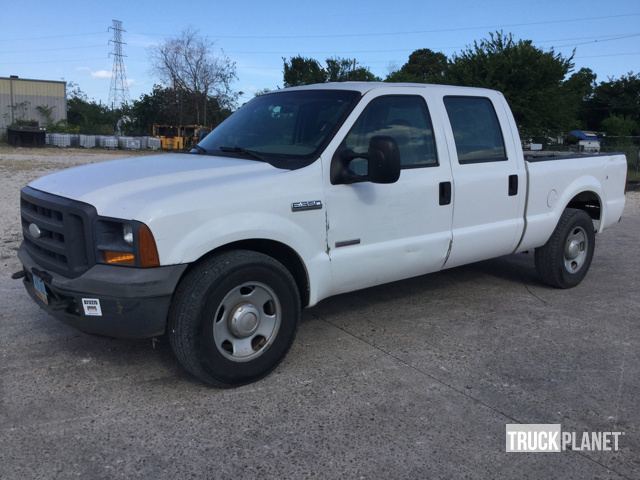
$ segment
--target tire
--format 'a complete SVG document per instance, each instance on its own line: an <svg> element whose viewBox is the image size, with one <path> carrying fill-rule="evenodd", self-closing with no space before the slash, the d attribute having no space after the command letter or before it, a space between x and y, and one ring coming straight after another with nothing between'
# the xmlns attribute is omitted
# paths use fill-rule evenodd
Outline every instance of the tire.
<svg viewBox="0 0 640 480"><path fill-rule="evenodd" d="M553 233L545 245L535 250L535 261L536 269L543 282L551 286L564 289L574 287L582 281L588 272L593 256L595 248L595 236L594 227L591 217L582 210L567 208L563 213Z"/></svg>
<svg viewBox="0 0 640 480"><path fill-rule="evenodd" d="M301 301L297 286L291 274L282 264L271 257L257 252L245 250L236 250L221 253L206 259L188 272L177 287L169 313L168 326L168 336L173 351L180 364L195 377L210 385L220 387L233 387L256 381L271 372L285 356L293 342L301 315Z"/></svg>

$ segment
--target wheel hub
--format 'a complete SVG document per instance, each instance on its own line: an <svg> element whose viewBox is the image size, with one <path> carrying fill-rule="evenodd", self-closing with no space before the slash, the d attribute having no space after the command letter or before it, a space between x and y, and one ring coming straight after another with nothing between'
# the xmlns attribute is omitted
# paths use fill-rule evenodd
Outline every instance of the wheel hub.
<svg viewBox="0 0 640 480"><path fill-rule="evenodd" d="M579 254L581 250L581 242L577 240L574 239L569 242L567 246L565 254L566 258L571 259L575 259Z"/></svg>
<svg viewBox="0 0 640 480"><path fill-rule="evenodd" d="M581 227L577 225L569 234L566 240L564 252L564 257L563 261L566 271L573 274L579 271L586 262L588 255L588 237L585 230Z"/></svg>
<svg viewBox="0 0 640 480"><path fill-rule="evenodd" d="M245 338L250 336L258 329L260 314L257 308L252 303L244 303L237 306L233 311L229 317L229 329L233 335L239 338Z"/></svg>

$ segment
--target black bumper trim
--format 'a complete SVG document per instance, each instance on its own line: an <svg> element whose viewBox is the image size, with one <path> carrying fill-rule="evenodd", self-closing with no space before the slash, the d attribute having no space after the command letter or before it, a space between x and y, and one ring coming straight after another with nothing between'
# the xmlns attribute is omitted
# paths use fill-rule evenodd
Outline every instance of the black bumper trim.
<svg viewBox="0 0 640 480"><path fill-rule="evenodd" d="M35 263L33 259L22 246L18 253L26 274L23 282L28 293L40 307L56 318L84 332L119 338L147 338L160 335L165 332L168 312L173 292L188 265L184 264L145 269L104 265L96 265L77 278L68 278L44 269ZM50 301L48 306L35 296L32 279L34 272L44 279ZM85 316L82 306L82 298L96 298L100 300L102 316Z"/></svg>

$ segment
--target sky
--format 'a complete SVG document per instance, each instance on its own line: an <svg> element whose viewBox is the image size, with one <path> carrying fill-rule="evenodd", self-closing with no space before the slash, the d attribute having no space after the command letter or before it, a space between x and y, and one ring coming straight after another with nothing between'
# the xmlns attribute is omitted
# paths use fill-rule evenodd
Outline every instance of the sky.
<svg viewBox="0 0 640 480"><path fill-rule="evenodd" d="M590 67L602 81L631 71L640 72L640 0L566 0L562 1L474 0L437 1L423 0L365 1L325 0L321 2L295 1L195 1L64 1L0 0L0 76L17 75L21 77L73 81L91 98L107 102L112 64L109 27L113 18L123 21L125 63L131 99L150 91L159 80L151 68L150 53L154 47L188 27L194 28L215 43L216 52L222 51L236 63L238 78L232 88L244 92L240 102L250 99L258 89L282 87L282 58L299 54L320 59L336 56L353 57L383 78L392 70L401 66L413 50L426 47L450 55L499 29L513 33L515 37L533 40L538 46L568 55L575 48L575 69Z"/></svg>

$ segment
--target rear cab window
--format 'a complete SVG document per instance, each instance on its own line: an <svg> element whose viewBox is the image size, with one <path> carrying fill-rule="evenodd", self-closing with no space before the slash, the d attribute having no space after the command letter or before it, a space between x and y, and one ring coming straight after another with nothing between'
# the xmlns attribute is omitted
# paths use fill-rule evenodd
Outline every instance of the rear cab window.
<svg viewBox="0 0 640 480"><path fill-rule="evenodd" d="M459 96L445 96L443 100L453 133L455 142L458 160L459 164L469 164L502 161L508 160L502 130L493 104L489 98L485 97Z"/></svg>

